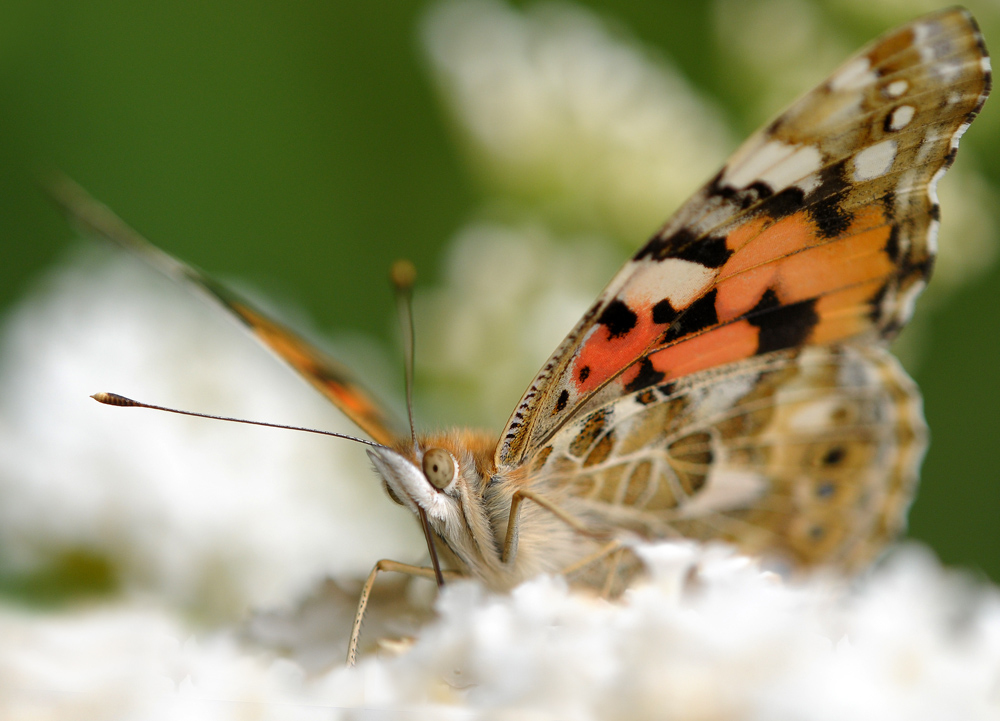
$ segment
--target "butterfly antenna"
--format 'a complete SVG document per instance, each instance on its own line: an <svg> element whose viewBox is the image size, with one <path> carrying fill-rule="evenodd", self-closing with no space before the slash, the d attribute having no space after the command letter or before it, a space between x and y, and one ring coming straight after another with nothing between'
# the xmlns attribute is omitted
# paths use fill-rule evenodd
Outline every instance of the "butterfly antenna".
<svg viewBox="0 0 1000 721"><path fill-rule="evenodd" d="M120 407L130 407L143 408L167 412L187 416L252 425L299 431L344 439L379 448L386 448L382 445L362 438L335 432L309 428L220 416L181 410L144 403L113 393L101 392L93 394L91 398L103 404Z"/></svg>
<svg viewBox="0 0 1000 721"><path fill-rule="evenodd" d="M390 278L395 290L400 326L403 337L405 384L407 412L411 435L411 441L415 452L417 448L415 428L413 418L413 407L412 396L414 379L415 334L412 306L412 295L416 277L415 265L409 260L402 259L394 262L390 270ZM417 508L435 575L435 579L439 588L444 586L444 579L430 526L424 509L418 506Z"/></svg>
<svg viewBox="0 0 1000 721"><path fill-rule="evenodd" d="M390 278L395 290L400 326L403 337L405 384L407 414L411 435L411 440L415 450L417 445L413 416L413 404L412 399L414 379L415 336L412 303L413 288L416 277L416 268L410 260L401 259L393 263L390 272Z"/></svg>

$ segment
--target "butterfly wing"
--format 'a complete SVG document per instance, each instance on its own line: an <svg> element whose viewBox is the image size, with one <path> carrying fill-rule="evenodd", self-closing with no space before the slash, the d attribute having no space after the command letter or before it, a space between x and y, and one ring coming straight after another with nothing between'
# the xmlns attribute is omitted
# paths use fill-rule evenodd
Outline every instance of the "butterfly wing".
<svg viewBox="0 0 1000 721"><path fill-rule="evenodd" d="M616 276L539 373L510 418L495 455L498 467L518 466L540 451L562 427L624 396L704 370L785 349L836 343L884 343L905 324L933 265L938 213L935 184L954 159L959 138L983 105L990 88L989 62L979 29L965 10L953 9L923 17L876 40L741 147L717 176L688 201Z"/></svg>
<svg viewBox="0 0 1000 721"><path fill-rule="evenodd" d="M850 569L860 567L901 530L927 442L919 392L891 354L883 348L844 345L780 351L686 376L678 381L635 391L564 426L534 459L531 477L536 488L594 529L630 531L647 538L682 537L731 541L747 552L781 558L794 566L824 564Z"/></svg>
<svg viewBox="0 0 1000 721"><path fill-rule="evenodd" d="M385 445L400 439L398 423L359 382L348 369L281 324L268 317L231 291L152 245L68 178L56 177L49 184L49 190L71 218L83 228L95 233L136 254L169 277L190 286L231 313L261 342L289 365L332 402L374 440Z"/></svg>

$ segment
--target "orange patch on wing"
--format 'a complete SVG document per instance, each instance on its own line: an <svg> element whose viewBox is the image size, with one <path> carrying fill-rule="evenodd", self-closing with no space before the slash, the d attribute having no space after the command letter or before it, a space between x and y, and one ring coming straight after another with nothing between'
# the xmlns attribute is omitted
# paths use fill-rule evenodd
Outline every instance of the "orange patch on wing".
<svg viewBox="0 0 1000 721"><path fill-rule="evenodd" d="M741 224L732 229L726 237L726 247L735 253L740 250L750 241L761 234L772 219L766 216L758 216L758 217L743 221Z"/></svg>
<svg viewBox="0 0 1000 721"><path fill-rule="evenodd" d="M817 301L815 309L820 319L811 336L811 341L819 344L833 342L861 334L872 327L870 301L884 284L884 279L875 279L868 282L850 287L824 296Z"/></svg>
<svg viewBox="0 0 1000 721"><path fill-rule="evenodd" d="M716 328L651 354L649 358L656 370L665 374L665 380L675 379L698 371L743 359L754 355L757 349L759 330L746 321L740 321Z"/></svg>
<svg viewBox="0 0 1000 721"><path fill-rule="evenodd" d="M743 241L723 267L719 277L723 279L765 264L821 242L815 225L806 211L800 211L765 227L763 223L748 222L746 232L742 227L734 230L727 238L727 247L730 247L730 238ZM749 235L755 228L759 228L758 232Z"/></svg>
<svg viewBox="0 0 1000 721"><path fill-rule="evenodd" d="M816 297L877 278L883 278L894 270L895 266L884 251L891 230L880 207L872 205L857 213L850 227L839 237L827 240L820 238L813 223L802 213L798 213L773 225L748 243L745 249L735 254L724 267L717 288L716 309L719 320L724 323L751 311L769 288L774 290L784 305Z"/></svg>

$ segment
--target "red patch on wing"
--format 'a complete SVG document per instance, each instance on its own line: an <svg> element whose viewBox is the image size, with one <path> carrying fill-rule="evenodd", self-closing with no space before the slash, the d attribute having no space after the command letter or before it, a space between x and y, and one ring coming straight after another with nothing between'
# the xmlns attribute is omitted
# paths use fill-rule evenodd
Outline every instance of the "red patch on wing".
<svg viewBox="0 0 1000 721"><path fill-rule="evenodd" d="M572 366L571 375L577 393L588 393L597 389L603 383L644 354L645 350L662 333L664 326L652 323L652 311L650 306L629 308L637 315L636 325L630 330L616 337L611 337L611 332L606 326L598 325L590 336L583 344ZM582 369L587 369L583 381L580 377Z"/></svg>
<svg viewBox="0 0 1000 721"><path fill-rule="evenodd" d="M649 356L655 370L664 373L664 381L673 380L698 371L750 357L756 352L758 345L759 329L744 320L721 326L654 353Z"/></svg>

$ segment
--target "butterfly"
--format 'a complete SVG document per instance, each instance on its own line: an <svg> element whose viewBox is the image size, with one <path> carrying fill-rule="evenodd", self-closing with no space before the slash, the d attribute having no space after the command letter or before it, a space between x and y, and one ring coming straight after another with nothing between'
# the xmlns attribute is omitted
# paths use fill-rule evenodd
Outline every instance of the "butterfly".
<svg viewBox="0 0 1000 721"><path fill-rule="evenodd" d="M721 540L796 568L825 566L849 572L863 567L903 528L927 441L919 391L886 347L908 320L933 268L939 214L935 185L954 160L959 139L982 107L991 85L989 58L974 19L963 9L948 9L916 20L875 40L742 145L724 166L618 272L531 382L500 435L467 429L412 435L386 411L348 369L215 282L150 245L103 207L65 184L56 193L76 219L220 302L261 341L325 396L374 441L367 452L391 499L415 512L425 531L433 568L381 561L365 586L348 657L353 662L366 596L379 570L397 570L437 578L468 575L501 592L539 573L563 573L576 583L617 594L641 568L629 545L635 539Z"/></svg>

